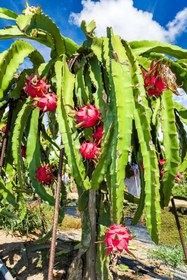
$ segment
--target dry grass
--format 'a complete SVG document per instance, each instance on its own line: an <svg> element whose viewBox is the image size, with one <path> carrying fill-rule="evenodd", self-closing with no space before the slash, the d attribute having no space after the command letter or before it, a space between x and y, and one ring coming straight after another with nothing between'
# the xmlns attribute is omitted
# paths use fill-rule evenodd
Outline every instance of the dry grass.
<svg viewBox="0 0 187 280"><path fill-rule="evenodd" d="M162 209L162 213L161 220L162 218L161 231L160 242L164 244L171 245L173 245L180 244L180 240L179 235L176 224L175 218L171 211L167 208L163 210ZM185 214L183 214L178 211L178 215L183 235L186 242L187 240L187 215Z"/></svg>
<svg viewBox="0 0 187 280"><path fill-rule="evenodd" d="M60 228L63 229L80 229L81 227L81 219L73 216L67 215L66 214L62 222L59 226L59 230Z"/></svg>
<svg viewBox="0 0 187 280"><path fill-rule="evenodd" d="M179 235L176 224L175 218L170 208L166 208L161 210L161 223L160 242L162 244L171 245L175 245L180 244L180 240ZM181 213L180 208L177 211L183 235L186 243L187 245L187 211L183 213L182 211ZM136 206L132 205L128 206L130 207L126 207L124 216L133 218L136 211ZM145 215L143 214L139 222L140 223L145 226L146 222L145 221Z"/></svg>

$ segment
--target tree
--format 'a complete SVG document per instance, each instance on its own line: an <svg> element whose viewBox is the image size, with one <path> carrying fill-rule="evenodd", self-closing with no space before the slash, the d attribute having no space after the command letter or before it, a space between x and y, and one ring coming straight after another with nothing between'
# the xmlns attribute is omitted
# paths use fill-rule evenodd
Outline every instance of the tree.
<svg viewBox="0 0 187 280"><path fill-rule="evenodd" d="M139 204L133 222L137 223L144 209L146 214L146 225L153 241L158 243L161 220L161 207L168 205L174 183L175 176L187 168L186 153L187 138L184 126L187 122L187 109L173 100L173 94L179 95L177 88L181 87L186 95L187 87L186 57L187 51L179 47L155 41L140 41L128 42L113 34L112 28L107 28L107 37L97 38L94 33L96 27L93 21L87 25L83 20L81 26L86 38L81 46L60 34L59 30L55 23L37 7L28 6L21 16L4 8L0 9L1 18L12 20L15 24L0 30L0 40L17 38L9 49L0 54L0 113L2 133L1 162L1 215L19 216L22 220L26 212L25 194L34 192L44 201L54 206L55 201L50 188L43 185L54 182L53 172L57 164L53 162L54 152L61 151L58 179L65 170L67 165L69 166L78 191L78 206L82 214L82 237L81 246L69 279L82 279L82 273L86 279L110 279L109 266L110 258L106 256L106 246L104 242L96 243L104 240L107 227L113 224L120 224L124 222L123 205L125 199ZM130 167L130 163L138 163L141 179L141 194L139 199L129 194L124 185L124 180ZM34 40L49 47L51 51L51 58L47 63L41 54L29 43L21 38ZM21 71L20 66L27 57L32 63L32 67ZM26 149L26 159L21 158L22 149ZM60 214L63 218L64 204L60 208ZM61 196L65 195L66 191L63 185ZM10 205L15 209L13 214L10 210ZM64 183L59 179L60 185Z"/></svg>

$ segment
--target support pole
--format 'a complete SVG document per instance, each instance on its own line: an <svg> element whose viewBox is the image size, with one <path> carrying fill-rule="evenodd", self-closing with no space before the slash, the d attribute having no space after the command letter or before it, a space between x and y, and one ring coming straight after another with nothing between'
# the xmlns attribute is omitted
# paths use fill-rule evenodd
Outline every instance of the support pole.
<svg viewBox="0 0 187 280"><path fill-rule="evenodd" d="M178 216L174 200L174 198L171 198L172 207L173 209L173 213L175 217L177 227L179 234L180 239L184 254L185 258L185 262L187 265L187 250L184 239L182 232L182 230Z"/></svg>
<svg viewBox="0 0 187 280"><path fill-rule="evenodd" d="M0 158L0 176L1 174L4 161L4 157L5 153L8 140L9 133L10 129L12 116L13 110L13 102L11 99L9 105L9 110L8 119L6 125L6 130L5 135L3 139L1 151Z"/></svg>
<svg viewBox="0 0 187 280"><path fill-rule="evenodd" d="M63 147L60 151L59 163L58 170L57 182L56 189L55 207L54 211L53 222L53 227L51 244L50 251L49 267L48 272L48 280L53 280L53 272L55 255L56 243L57 234L57 230L59 214L60 195L61 186L62 176L62 169L63 161L64 151Z"/></svg>
<svg viewBox="0 0 187 280"><path fill-rule="evenodd" d="M91 240L90 245L86 253L86 275L85 279L88 280L96 280L96 243L95 245L96 239L96 191L92 189L90 190L89 191L89 200L88 207L89 217L91 225Z"/></svg>

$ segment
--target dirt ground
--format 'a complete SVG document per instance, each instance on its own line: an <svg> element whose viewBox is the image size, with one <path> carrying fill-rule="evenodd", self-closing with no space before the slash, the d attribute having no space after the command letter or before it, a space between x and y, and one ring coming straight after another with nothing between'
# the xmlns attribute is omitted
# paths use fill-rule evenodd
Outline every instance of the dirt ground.
<svg viewBox="0 0 187 280"><path fill-rule="evenodd" d="M16 280L47 280L50 243L42 244L36 244L36 236L23 237L8 235L4 232L0 230L0 257ZM113 268L114 280L119 279L143 280L160 279L166 280L173 279L187 279L185 278L176 278L167 267L162 265L158 262L151 260L148 255L147 251L151 248L151 244L142 242L137 240L132 240L131 243L130 249L136 257L136 258L129 256L125 256L121 258L121 263L128 266L128 271L121 271L116 269L116 267ZM66 252L73 249L74 244L66 239L60 238L63 240L58 240L56 252L58 253L55 260L54 275L54 280L61 279L66 279L66 272L70 263L73 258L72 254ZM74 257L76 252L74 251ZM66 234L61 233L62 235ZM66 233L67 237L68 233Z"/></svg>
<svg viewBox="0 0 187 280"><path fill-rule="evenodd" d="M8 234L4 231L0 229L0 258L9 270L15 280L47 280L50 247L50 243L49 241L44 244L37 244L38 236L34 235L24 236L15 236ZM179 280L187 280L187 267L184 272L176 271L172 270L172 268L150 258L149 251L153 249L155 245L148 240L147 232L144 226L135 227L135 232L136 238L132 240L129 245L129 249L133 253L135 257L127 255L122 256L120 260L121 264L126 265L129 269L123 271L116 267L112 267L113 277L114 280L151 280L155 279L168 280L172 279ZM76 255L77 251L75 247L81 239L81 233L80 229L72 229L70 230L60 230L58 233L58 239L56 249L56 253L54 269L54 280L68 280L67 273L68 268L73 259ZM140 238L137 237L141 235L143 230L144 241Z"/></svg>
<svg viewBox="0 0 187 280"><path fill-rule="evenodd" d="M24 279L33 280L47 280L49 256L50 244L49 242L43 244L35 244L36 236L23 237L8 235L4 232L0 230L0 257L9 270L13 277L17 280L26 280ZM69 250L72 250L72 242L65 241L67 242L58 241L57 246L56 252L57 256L55 260L54 273L54 280L61 279L65 279L65 273L72 259L72 254L68 253Z"/></svg>

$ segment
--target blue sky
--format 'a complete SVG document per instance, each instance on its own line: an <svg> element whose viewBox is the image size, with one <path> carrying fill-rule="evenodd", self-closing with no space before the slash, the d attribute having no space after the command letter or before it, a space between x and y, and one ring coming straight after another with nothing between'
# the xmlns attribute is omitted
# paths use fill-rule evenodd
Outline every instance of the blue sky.
<svg viewBox="0 0 187 280"><path fill-rule="evenodd" d="M79 27L81 20L84 19L88 21L94 18L97 23L97 35L100 36L105 34L106 26L113 26L115 33L119 33L124 38L129 41L146 39L164 41L170 42L187 49L187 0L127 0L99 0L95 1L91 0L37 0L30 0L28 4L35 6L41 6L44 13L48 14L58 25L63 35L71 38L80 44L85 39ZM0 0L0 6L16 11L17 13L21 13L24 8L25 2L24 0ZM6 49L9 43L5 41L0 41L0 51ZM1 28L8 23L0 18L0 26Z"/></svg>

